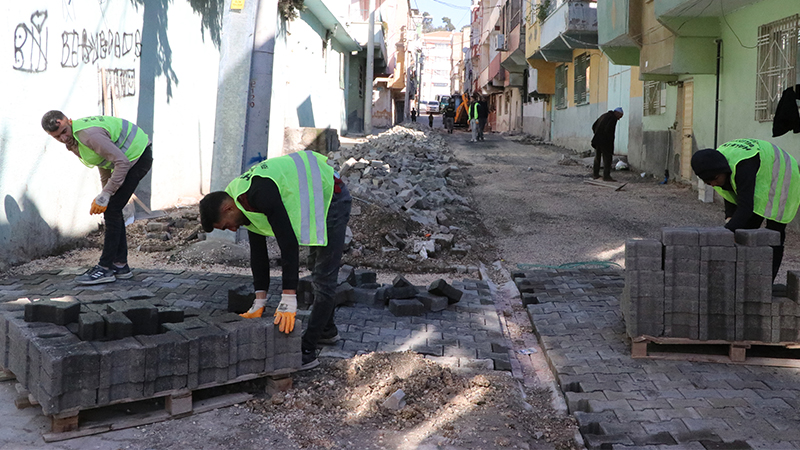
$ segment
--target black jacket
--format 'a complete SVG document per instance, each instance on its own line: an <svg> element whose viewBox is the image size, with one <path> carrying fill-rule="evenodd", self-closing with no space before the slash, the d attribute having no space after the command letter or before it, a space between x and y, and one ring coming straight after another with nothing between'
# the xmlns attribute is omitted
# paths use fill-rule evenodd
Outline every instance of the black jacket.
<svg viewBox="0 0 800 450"><path fill-rule="evenodd" d="M789 88L784 91L781 98L778 103L773 121L773 137L781 136L791 130L795 133L800 133L800 114L796 102L797 97L794 88Z"/></svg>
<svg viewBox="0 0 800 450"><path fill-rule="evenodd" d="M594 149L612 149L613 151L615 136L615 130L618 120L614 111L609 110L609 111L603 114L596 120L592 126L592 130L594 134L591 144Z"/></svg>

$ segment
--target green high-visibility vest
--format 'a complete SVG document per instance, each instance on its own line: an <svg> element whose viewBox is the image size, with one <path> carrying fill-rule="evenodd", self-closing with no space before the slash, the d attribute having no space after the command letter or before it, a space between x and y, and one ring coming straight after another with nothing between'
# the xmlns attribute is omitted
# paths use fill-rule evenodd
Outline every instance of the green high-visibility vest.
<svg viewBox="0 0 800 450"><path fill-rule="evenodd" d="M470 106L470 110L469 119L472 120L472 119L477 120L478 118L478 109L479 103L477 102L472 102L474 103Z"/></svg>
<svg viewBox="0 0 800 450"><path fill-rule="evenodd" d="M80 161L88 167L99 167L113 170L113 162L108 161L80 141L77 132L92 127L100 127L106 130L114 143L125 155L130 162L139 158L149 143L149 136L136 125L126 120L110 116L92 116L72 121L73 136L78 143Z"/></svg>
<svg viewBox="0 0 800 450"><path fill-rule="evenodd" d="M225 190L234 200L237 207L250 220L250 224L244 227L251 231L264 236L275 236L265 213L247 211L238 200L239 196L247 192L254 176L272 179L278 187L282 201L290 220L294 232L300 245L309 246L327 246L326 218L333 194L334 182L334 169L328 165L326 156L310 151L303 151L269 159L255 165L229 183Z"/></svg>
<svg viewBox="0 0 800 450"><path fill-rule="evenodd" d="M725 156L732 171L730 180L733 192L718 187L714 188L724 199L732 203L737 204L735 177L738 163L759 154L760 166L756 176L753 212L761 216L779 223L789 223L795 216L800 205L800 170L795 159L777 146L767 141L752 139L738 139L724 144L717 149Z"/></svg>

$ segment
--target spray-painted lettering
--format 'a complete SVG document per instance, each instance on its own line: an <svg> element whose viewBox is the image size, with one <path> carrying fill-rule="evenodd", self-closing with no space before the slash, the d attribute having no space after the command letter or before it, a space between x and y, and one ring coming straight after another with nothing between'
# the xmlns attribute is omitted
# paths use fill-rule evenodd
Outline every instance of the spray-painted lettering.
<svg viewBox="0 0 800 450"><path fill-rule="evenodd" d="M69 68L76 68L79 62L86 64L95 64L99 60L103 60L112 55L118 58L124 57L133 51L133 55L138 58L141 54L141 34L138 29L133 33L121 33L110 30L91 33L84 29L80 34L76 31L63 31L62 36L62 67Z"/></svg>
<svg viewBox="0 0 800 450"><path fill-rule="evenodd" d="M44 25L48 15L47 11L36 11L31 15L30 24L22 23L18 24L14 33L14 69L26 72L44 72L47 68L47 39L48 33Z"/></svg>

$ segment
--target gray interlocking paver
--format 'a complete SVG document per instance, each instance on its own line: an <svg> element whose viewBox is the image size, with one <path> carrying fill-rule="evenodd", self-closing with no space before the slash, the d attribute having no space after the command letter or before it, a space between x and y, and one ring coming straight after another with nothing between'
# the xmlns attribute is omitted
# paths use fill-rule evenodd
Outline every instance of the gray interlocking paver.
<svg viewBox="0 0 800 450"><path fill-rule="evenodd" d="M524 279L525 290L538 299L540 303L527 306L528 315L562 389L582 388L593 392L565 392L570 412L576 415L587 443L600 445L597 437L600 418L588 421L585 411L603 409L602 414L613 412L617 420L607 430L607 435L625 434L635 445L610 444L614 448L702 448L713 443L729 445L715 448L798 448L795 430L800 433L800 391L800 370L794 368L735 365L649 359L631 359L630 341L627 337L618 299L624 286L623 272L614 270L565 270L537 270L524 272L525 278L514 278L519 287ZM616 374L627 374L613 386L604 384ZM637 393L642 399L622 397L621 392ZM626 425L636 424L626 431Z"/></svg>

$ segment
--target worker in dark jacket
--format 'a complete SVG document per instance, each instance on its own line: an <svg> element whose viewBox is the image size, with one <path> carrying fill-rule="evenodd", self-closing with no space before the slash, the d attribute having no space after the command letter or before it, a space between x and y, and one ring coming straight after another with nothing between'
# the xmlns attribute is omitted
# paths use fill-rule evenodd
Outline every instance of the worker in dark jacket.
<svg viewBox="0 0 800 450"><path fill-rule="evenodd" d="M334 299L337 280L351 208L351 197L347 188L328 163L325 156L308 150L268 159L257 164L229 183L225 191L211 192L200 201L199 208L201 223L206 232L216 229L235 231L243 225L248 231L255 296L253 307L241 317L254 319L261 317L264 312L270 281L266 236L274 236L280 249L282 265L282 291L280 304L274 314L274 322L281 332L291 333L295 327L297 304L296 294L299 272L299 246L309 246L314 294L314 302L302 340L302 370L318 366L316 351L318 344L333 344L340 339L334 320Z"/></svg>
<svg viewBox="0 0 800 450"><path fill-rule="evenodd" d="M692 156L691 165L695 174L707 184L713 187L725 200L726 229L758 229L766 218L766 228L780 232L780 245L773 247L773 257L772 274L774 280L778 272L783 257L786 225L793 219L800 205L800 174L796 160L783 150L767 141L752 139L738 139L724 144L717 149L706 149L698 151Z"/></svg>
<svg viewBox="0 0 800 450"><path fill-rule="evenodd" d="M624 115L622 108L618 107L612 111L608 111L599 117L592 126L592 130L594 134L591 144L595 151L595 156L593 168L593 176L595 179L600 178L599 172L601 155L603 159L603 181L616 181L610 176L611 165L614 149L615 131L617 123Z"/></svg>

